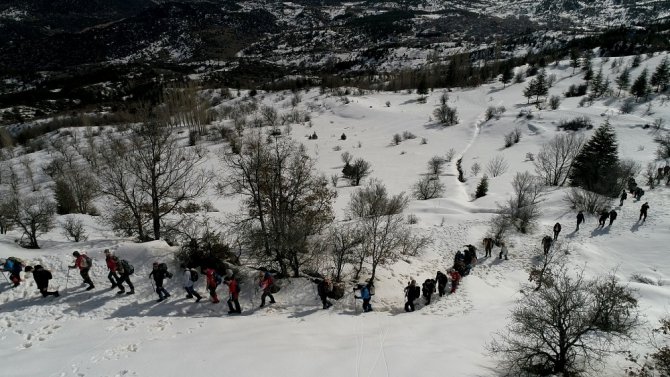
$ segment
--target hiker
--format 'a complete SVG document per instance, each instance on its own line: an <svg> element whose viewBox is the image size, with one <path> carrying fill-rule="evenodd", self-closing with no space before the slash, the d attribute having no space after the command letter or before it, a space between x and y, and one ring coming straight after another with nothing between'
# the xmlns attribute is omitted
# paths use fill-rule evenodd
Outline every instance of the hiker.
<svg viewBox="0 0 670 377"><path fill-rule="evenodd" d="M355 296L356 299L362 299L363 301L362 307L364 312L372 311L372 307L370 303L372 294L371 291L373 285L371 281L368 281L367 284L360 283L354 288L354 292L356 290L360 290L360 296Z"/></svg>
<svg viewBox="0 0 670 377"><path fill-rule="evenodd" d="M611 226L614 221L617 217L618 214L617 213L613 208L609 213L609 226Z"/></svg>
<svg viewBox="0 0 670 377"><path fill-rule="evenodd" d="M227 301L228 307L229 305L229 310L228 314L241 314L241 308L239 302L239 297L240 289L238 281L236 280L234 276L224 278L224 282L228 287L229 293L229 297Z"/></svg>
<svg viewBox="0 0 670 377"><path fill-rule="evenodd" d="M627 199L627 194L626 190L623 190L621 195L620 198L620 207L622 206L624 201Z"/></svg>
<svg viewBox="0 0 670 377"><path fill-rule="evenodd" d="M95 287L89 275L89 271L92 266L92 262L91 258L84 253L79 253L79 251L75 251L71 254L76 258L73 266L68 266L69 270L70 269L78 268L84 283L90 285L85 289L88 291L94 289Z"/></svg>
<svg viewBox="0 0 670 377"><path fill-rule="evenodd" d="M545 235L542 240L543 251L545 255L547 255L551 247L553 241L551 237L547 235Z"/></svg>
<svg viewBox="0 0 670 377"><path fill-rule="evenodd" d="M458 271L457 271L453 268L448 271L448 273L451 278L452 282L450 294L454 294L459 284L461 277L461 276Z"/></svg>
<svg viewBox="0 0 670 377"><path fill-rule="evenodd" d="M118 290L117 294L121 294L126 293L128 295L134 294L134 286L130 279L130 275L134 273L134 266L130 265L128 261L124 259L119 261L118 257L114 256L114 261L116 265L117 271L119 273L118 284L119 292ZM125 292L125 289L123 285L124 281L128 285L129 291Z"/></svg>
<svg viewBox="0 0 670 377"><path fill-rule="evenodd" d="M437 281L438 291L439 297L443 297L446 292L446 287L448 283L448 278L445 274L440 271L438 271L435 280Z"/></svg>
<svg viewBox="0 0 670 377"><path fill-rule="evenodd" d="M104 250L105 257L105 261L109 272L108 274L108 278L112 285L110 289L116 288L119 284L119 277L117 273L117 265L113 255L108 248Z"/></svg>
<svg viewBox="0 0 670 377"><path fill-rule="evenodd" d="M465 254L465 256L464 260L467 266L468 265L474 266L477 262L478 258L476 252L477 248L473 245L469 244L464 246L468 247L467 248L467 250L464 250Z"/></svg>
<svg viewBox="0 0 670 377"><path fill-rule="evenodd" d="M194 282L197 281L198 277L197 271L190 268L183 264L180 266L184 271L183 280L184 288L187 294L185 297L189 299L195 297L198 303L202 298L200 294L194 290Z"/></svg>
<svg viewBox="0 0 670 377"><path fill-rule="evenodd" d="M670 165L665 165L663 169L664 175L667 176L670 174Z"/></svg>
<svg viewBox="0 0 670 377"><path fill-rule="evenodd" d="M50 271L46 270L40 265L37 265L33 267L31 266L25 266L25 272L28 273L32 272L33 277L39 290L43 297L46 297L52 295L59 298L59 294L58 290L50 292L48 290L49 280L53 279Z"/></svg>
<svg viewBox="0 0 670 377"><path fill-rule="evenodd" d="M426 279L423 284L422 287L422 293L425 300L426 300L425 305L429 305L431 300L432 295L435 291L435 280L431 279Z"/></svg>
<svg viewBox="0 0 670 377"><path fill-rule="evenodd" d="M575 231L578 231L579 229L580 224L584 222L585 221L585 217L584 216L583 211L580 210L578 214L577 215L577 226Z"/></svg>
<svg viewBox="0 0 670 377"><path fill-rule="evenodd" d="M19 287L21 280L20 273L23 269L23 262L19 259L14 257L10 257L5 260L0 260L0 264L3 264L0 270L9 272L10 276L10 280L14 287Z"/></svg>
<svg viewBox="0 0 670 377"><path fill-rule="evenodd" d="M605 224L609 217L609 213L611 213L605 209L601 214L599 218L599 228L603 228L605 225Z"/></svg>
<svg viewBox="0 0 670 377"><path fill-rule="evenodd" d="M485 250L485 258L487 257L491 257L492 247L493 249L493 243L494 243L492 238L491 238L488 237L483 239L483 243Z"/></svg>
<svg viewBox="0 0 670 377"><path fill-rule="evenodd" d="M412 278L404 290L407 300L405 304L404 308L406 312L413 312L415 309L414 300L420 296L420 288L416 285L416 281Z"/></svg>
<svg viewBox="0 0 670 377"><path fill-rule="evenodd" d="M455 264L459 261L463 261L465 256L461 250L458 250L455 255L454 260L454 264Z"/></svg>
<svg viewBox="0 0 670 377"><path fill-rule="evenodd" d="M171 278L172 274L167 270L167 266L165 263L153 262L152 269L151 273L149 274L149 278L153 278L155 285L155 292L158 294L159 298L156 302L161 302L170 297L169 293L163 286L163 282L165 278Z"/></svg>
<svg viewBox="0 0 670 377"><path fill-rule="evenodd" d="M270 272L264 272L266 273L261 272L260 277L261 279L259 283L260 288L263 292L261 298L261 303L260 307L265 307L265 301L266 297L270 297L270 302L271 304L276 302L273 296L271 291L274 280Z"/></svg>
<svg viewBox="0 0 670 377"><path fill-rule="evenodd" d="M501 248L501 250L499 254L499 259L502 259L504 255L505 260L508 260L508 250L506 246L505 242L500 242Z"/></svg>
<svg viewBox="0 0 670 377"><path fill-rule="evenodd" d="M634 198L638 200L639 201L644 194L644 190L639 187L637 187L634 193Z"/></svg>
<svg viewBox="0 0 670 377"><path fill-rule="evenodd" d="M327 309L333 305L328 299L328 294L332 291L332 284L330 278L326 277L318 283L317 287L317 291L323 305L323 309Z"/></svg>
<svg viewBox="0 0 670 377"><path fill-rule="evenodd" d="M553 231L554 235L553 240L556 241L561 230L561 224L557 222L554 226L553 229Z"/></svg>
<svg viewBox="0 0 670 377"><path fill-rule="evenodd" d="M643 220L641 221L645 222L647 217L647 212L649 208L648 202L645 202L641 207L640 212L640 216L638 221Z"/></svg>
<svg viewBox="0 0 670 377"><path fill-rule="evenodd" d="M211 301L214 305L215 304L220 302L217 295L216 291L217 285L221 282L217 279L221 279L213 268L207 268L204 272L206 275L206 287L209 292Z"/></svg>

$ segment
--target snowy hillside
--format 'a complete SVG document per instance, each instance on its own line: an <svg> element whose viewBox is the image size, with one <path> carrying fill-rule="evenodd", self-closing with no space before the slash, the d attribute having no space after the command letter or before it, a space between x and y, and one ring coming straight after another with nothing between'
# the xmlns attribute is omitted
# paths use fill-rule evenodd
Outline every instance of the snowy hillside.
<svg viewBox="0 0 670 377"><path fill-rule="evenodd" d="M119 237L93 217L80 214L90 238L77 244L67 241L59 227L40 237L40 250L21 249L14 241L22 235L17 229L0 236L0 257L16 256L52 271L51 287L60 291L61 297L41 298L30 273L17 289L0 279L0 358L5 361L2 376L253 376L496 376L501 372L486 348L494 333L509 326L508 314L523 290L533 289L528 281L529 271L538 264L542 254L540 242L557 221L564 226L558 240L569 250L569 266L591 278L611 272L637 290L640 310L646 322L639 330L639 342L630 344L632 352L643 353L649 350L644 340L660 318L667 315L670 302L670 232L670 189L663 184L650 190L641 174L637 179L646 192L641 202L629 196L621 207L612 202L619 215L612 226L597 230L597 218L589 215L581 229L574 232L576 213L563 198L570 188L548 188L541 199L541 218L531 234L512 232L508 235L509 260L498 259L499 247L494 247L492 258L484 258L481 244L498 209L513 192L511 182L516 172L535 171L528 154L538 155L543 144L559 133L559 122L583 116L593 121L594 129L578 131L589 137L607 118L614 127L619 144L619 157L637 161L644 167L655 158L657 130L650 126L658 120L670 121L668 95L655 95L626 114L620 111L625 98L613 96L596 99L592 105L579 105L583 97L563 98L569 87L583 82L583 73L565 60L546 66L546 76L556 75L548 94L562 96L558 110L538 109L522 95L530 80L514 84L490 83L478 88L448 91L448 105L457 109L459 124L442 128L432 115L444 92L435 88L422 104L417 94L387 92L333 95L313 89L302 93L297 109L310 113L311 121L291 126L290 137L302 142L327 178L342 173L341 153L348 152L371 163L372 174L362 180L380 179L392 194L411 192L414 184L427 172L427 162L434 156L446 156L451 148L456 154L438 179L447 187L440 199L412 200L404 214L417 216L412 232L428 236L432 242L416 257L406 257L378 270L372 313L361 313L360 300L355 300L350 286L332 308L323 311L314 284L303 278L285 279L274 304L259 309L260 296L250 270L241 283L242 315L228 316L226 303L209 303L202 277L195 285L204 298L200 303L184 298L181 275L172 261L176 249L159 240L141 244ZM421 282L451 267L456 251L471 243L479 248L480 261L455 292L424 306L421 298L414 313L403 312L403 289L412 277ZM103 252L106 247L134 265L135 296L118 295L109 289ZM172 297L158 304L148 276L153 261L166 261L176 276L165 284ZM68 270L74 250L85 250L94 260L91 276L97 288L86 292L77 272ZM206 197L218 211L207 213L214 218L227 219L240 209L240 197L218 195L212 187ZM350 196L356 190L341 178L337 181L336 221L344 221ZM288 113L291 109L291 93L258 93L259 101ZM594 72L601 67L612 83L633 57L627 57L614 68L611 60L593 59ZM224 175L219 156L222 143L204 140L208 165ZM603 376L624 376L625 354L608 358ZM668 52L645 59L631 71L631 83L646 66L651 73ZM488 163L501 155L509 167L495 178L487 172ZM30 154L35 171L41 171L54 156L42 151ZM474 193L483 173L489 177L489 194L475 201ZM521 141L505 149L504 136L517 128L521 133ZM650 202L649 218L643 223L637 221L642 202ZM485 113L489 106L506 109L499 117L486 120ZM459 182L456 161L461 159L466 182ZM416 136L393 144L393 135L405 133ZM249 99L244 96L221 101L220 107ZM17 155L8 162L20 168L22 157ZM46 185L47 177L40 172L38 183ZM472 168L477 162L481 169L475 175ZM226 297L226 289L219 286L219 295Z"/></svg>

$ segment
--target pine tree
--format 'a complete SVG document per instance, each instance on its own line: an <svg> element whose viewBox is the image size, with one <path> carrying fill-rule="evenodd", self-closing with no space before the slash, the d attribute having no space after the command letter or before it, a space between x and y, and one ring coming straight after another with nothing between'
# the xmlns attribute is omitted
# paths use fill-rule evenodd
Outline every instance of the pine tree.
<svg viewBox="0 0 670 377"><path fill-rule="evenodd" d="M622 90L626 90L629 88L630 82L630 72L628 68L626 67L617 78L616 81L617 87L619 91L618 97L620 95Z"/></svg>
<svg viewBox="0 0 670 377"><path fill-rule="evenodd" d="M592 92L595 97L600 97L602 94L603 77L602 68L600 68L597 74L592 79L590 85L591 83Z"/></svg>
<svg viewBox="0 0 670 377"><path fill-rule="evenodd" d="M631 92L637 99L645 97L649 94L649 88L647 80L648 70L645 68L638 77L635 81L631 87Z"/></svg>
<svg viewBox="0 0 670 377"><path fill-rule="evenodd" d="M578 52L575 48L570 51L570 65L573 69L572 75L573 74L575 73L575 69L580 66L580 57Z"/></svg>
<svg viewBox="0 0 670 377"><path fill-rule="evenodd" d="M668 60L667 55L656 68L656 69L652 75L650 81L651 85L656 87L656 92L661 92L667 89L670 78L670 69Z"/></svg>
<svg viewBox="0 0 670 377"><path fill-rule="evenodd" d="M539 100L540 96L547 96L549 87L546 80L546 74L545 70L541 70L538 74L534 79L536 82L535 89L536 103L539 103Z"/></svg>
<svg viewBox="0 0 670 377"><path fill-rule="evenodd" d="M588 61L587 65L583 67L584 72L585 70L584 76L584 80L588 82L593 79L593 70L590 61Z"/></svg>
<svg viewBox="0 0 670 377"><path fill-rule="evenodd" d="M619 165L618 150L618 146L615 133L608 120L604 124L597 129L592 137L584 146L575 159L572 168L570 178L572 186L578 186L586 190L609 196L616 196L618 192L617 182Z"/></svg>
<svg viewBox="0 0 670 377"><path fill-rule="evenodd" d="M503 69L500 80L504 85L504 89L506 85L506 84L510 83L514 75L512 67L510 65L506 65Z"/></svg>
<svg viewBox="0 0 670 377"><path fill-rule="evenodd" d="M476 189L475 198L479 198L484 196L487 194L488 190L488 178L485 174L481 179Z"/></svg>

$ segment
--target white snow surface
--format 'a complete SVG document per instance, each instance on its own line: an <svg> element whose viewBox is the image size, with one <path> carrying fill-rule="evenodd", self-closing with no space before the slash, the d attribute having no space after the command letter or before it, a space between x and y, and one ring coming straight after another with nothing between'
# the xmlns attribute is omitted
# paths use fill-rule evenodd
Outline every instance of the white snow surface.
<svg viewBox="0 0 670 377"><path fill-rule="evenodd" d="M165 284L172 297L158 304L147 274L154 260L171 262L174 249L161 241L139 244L117 237L90 216L80 215L86 222L89 239L76 245L65 240L58 228L40 238L42 250L25 250L14 244L19 231L0 236L0 257L15 256L50 269L54 275L51 286L60 290L61 298L41 298L30 275L17 289L0 280L0 359L4 361L2 376L141 376L262 375L285 376L496 376L500 372L485 347L495 332L506 329L509 311L527 285L528 271L540 255L540 240L558 220L564 227L559 239L570 249L570 264L591 278L615 270L617 277L638 290L640 309L647 323L640 331L641 340L667 311L670 300L670 233L670 188L646 189L644 200L651 205L647 222L637 223L640 203L629 196L613 226L595 231L597 220L590 216L579 232L573 231L576 213L562 200L568 188L549 189L544 197L541 222L531 235L511 234L509 242L510 260L497 260L498 247L493 249L494 258L483 259L462 282L459 290L411 313L403 312L403 288L411 277L420 282L450 267L455 251L470 243L479 246L495 210L512 192L510 181L516 172L533 171L532 162L526 160L526 153L537 154L542 144L556 134L558 121L586 115L598 127L608 116L617 133L620 157L633 159L646 166L654 157L653 131L641 127L659 118L667 120L670 108L659 96L652 101L651 114L644 103L631 114L619 114L620 98L601 99L589 107L578 107L579 98L564 98L558 111L538 110L521 96L525 85L492 83L476 88L449 92L449 105L457 107L460 123L446 129L429 120L443 90L432 91L425 104L416 103L417 94L381 93L348 96L350 103L309 90L299 107L310 110L313 126L293 125L291 136L304 142L326 177L341 172L340 153L347 151L372 163L373 177L384 181L391 194L409 190L426 171L426 161L453 148L457 155L440 178L448 188L442 198L412 202L407 212L419 218L413 230L429 235L434 242L419 255L381 268L372 303L374 311L362 314L350 291L329 310L322 310L314 285L305 279L287 279L276 297L277 303L261 309L251 278L242 281L242 316L227 316L226 290L220 287L221 304L208 303L202 277L195 287L205 297L200 304L184 298L180 273ZM136 295L119 297L109 288L102 249L109 248L135 266ZM77 272L66 270L73 250L85 250L94 260L92 275L97 289L86 293ZM474 201L472 196L489 160L500 154L510 164L506 174L490 179L488 195ZM573 74L567 60L546 70L558 77L549 94L562 94L569 85L582 82L582 74ZM238 198L213 196L209 198L224 217L240 208ZM336 214L341 220L353 188L339 180ZM606 376L623 376L624 356L612 357L599 372ZM503 135L518 127L523 134L521 142L503 149ZM484 122L484 112L487 106L505 106L506 112L499 118ZM635 78L646 65L651 71L666 53L644 61L630 76ZM406 131L418 136L392 147L392 135ZM455 161L462 156L467 183L458 183ZM279 94L264 94L264 102L281 107ZM30 157L44 165L50 156L42 151ZM646 277L657 284L643 284L632 280L634 274ZM484 170L474 177L469 168L477 161ZM211 166L219 166L215 153L219 146L211 146ZM643 343L629 345L636 353L648 350ZM611 60L602 66L614 82ZM518 117L520 110L532 110L533 118ZM305 139L316 131L318 140ZM594 62L596 72L601 62L597 58Z"/></svg>

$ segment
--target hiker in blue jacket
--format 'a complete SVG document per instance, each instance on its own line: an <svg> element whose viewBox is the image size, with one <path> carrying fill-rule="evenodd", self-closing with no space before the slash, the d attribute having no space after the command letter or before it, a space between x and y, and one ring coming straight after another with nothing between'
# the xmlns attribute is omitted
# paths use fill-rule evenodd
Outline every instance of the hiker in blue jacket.
<svg viewBox="0 0 670 377"><path fill-rule="evenodd" d="M363 299L363 311L366 312L372 311L372 307L370 303L372 293L371 292L373 285L371 281L366 284L358 284L355 288L354 286L354 290L360 290L360 296L355 296L356 299Z"/></svg>

